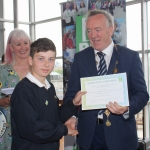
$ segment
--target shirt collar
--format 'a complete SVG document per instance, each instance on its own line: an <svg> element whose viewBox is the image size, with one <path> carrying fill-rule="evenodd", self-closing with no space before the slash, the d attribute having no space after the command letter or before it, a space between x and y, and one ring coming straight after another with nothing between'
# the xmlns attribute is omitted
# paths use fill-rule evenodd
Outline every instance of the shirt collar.
<svg viewBox="0 0 150 150"><path fill-rule="evenodd" d="M114 45L113 40L110 45L105 49L102 51L102 52L108 56L111 56L113 51L113 49ZM94 49L95 54L98 54L96 53L100 51Z"/></svg>
<svg viewBox="0 0 150 150"><path fill-rule="evenodd" d="M36 84L37 86L42 87L46 87L44 88L49 89L51 86L49 82L48 83L47 79L45 79L45 83L46 85L43 84L37 79L29 72L26 76L31 82Z"/></svg>

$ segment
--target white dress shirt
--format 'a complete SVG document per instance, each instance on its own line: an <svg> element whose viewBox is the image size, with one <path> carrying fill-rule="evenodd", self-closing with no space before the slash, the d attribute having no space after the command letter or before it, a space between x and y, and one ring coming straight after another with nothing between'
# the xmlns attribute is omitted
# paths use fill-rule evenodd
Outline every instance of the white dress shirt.
<svg viewBox="0 0 150 150"><path fill-rule="evenodd" d="M108 69L110 62L113 51L114 45L113 40L111 43L107 48L102 51L105 55L104 58L106 62L107 70L108 72ZM97 70L99 65L100 59L100 58L97 54L97 52L100 52L94 49L95 54L95 58L97 62Z"/></svg>

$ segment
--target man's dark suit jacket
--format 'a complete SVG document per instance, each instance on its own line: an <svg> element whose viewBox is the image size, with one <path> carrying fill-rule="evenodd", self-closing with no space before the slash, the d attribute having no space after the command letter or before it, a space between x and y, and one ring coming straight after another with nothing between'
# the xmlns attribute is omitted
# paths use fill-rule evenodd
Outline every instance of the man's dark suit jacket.
<svg viewBox="0 0 150 150"><path fill-rule="evenodd" d="M149 97L147 92L147 88L145 83L144 76L142 69L142 65L139 56L138 52L133 51L125 47L119 46L114 46L114 47L107 74L112 74L115 67L116 61L118 61L116 67L118 71L117 73L127 73L127 79L129 99L129 117L130 118L126 119L121 115L110 114L109 119L111 122L111 126L107 127L104 123L104 130L106 142L109 150L135 150L138 146L136 124L134 115L141 111L147 103ZM87 77L97 76L97 71L95 59L94 48L90 47L80 52L75 54L74 60L70 77L68 85L68 89L65 95L64 101L71 100L75 95L81 88L80 83L80 78ZM96 124L97 116L99 110L92 110L84 111L80 110L78 114L78 128L79 134L77 140L78 145L85 150L89 150L94 134ZM106 122L106 115L103 115L104 122Z"/></svg>

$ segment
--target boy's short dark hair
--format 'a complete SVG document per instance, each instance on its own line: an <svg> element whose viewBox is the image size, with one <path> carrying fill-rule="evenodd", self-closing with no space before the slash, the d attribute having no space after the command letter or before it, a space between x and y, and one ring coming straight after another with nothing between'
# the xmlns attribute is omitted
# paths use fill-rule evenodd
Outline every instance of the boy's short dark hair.
<svg viewBox="0 0 150 150"><path fill-rule="evenodd" d="M50 50L51 51L55 52L56 54L56 48L54 44L50 39L46 38L40 38L38 39L31 44L30 49L30 55L33 59L34 54L37 53L42 52L46 52Z"/></svg>

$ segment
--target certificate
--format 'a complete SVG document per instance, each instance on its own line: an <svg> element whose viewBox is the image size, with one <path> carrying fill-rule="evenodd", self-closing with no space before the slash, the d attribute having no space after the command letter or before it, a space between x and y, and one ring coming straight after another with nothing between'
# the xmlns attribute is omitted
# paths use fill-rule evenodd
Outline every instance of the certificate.
<svg viewBox="0 0 150 150"><path fill-rule="evenodd" d="M99 109L101 109L106 108L106 104L107 104L110 102L117 102L119 105L124 106L129 106L128 91L127 84L126 73L121 73L117 74L107 75L102 76L98 76L83 78L79 79L81 80L81 91L87 91L87 93L86 94L82 96L82 110Z"/></svg>

